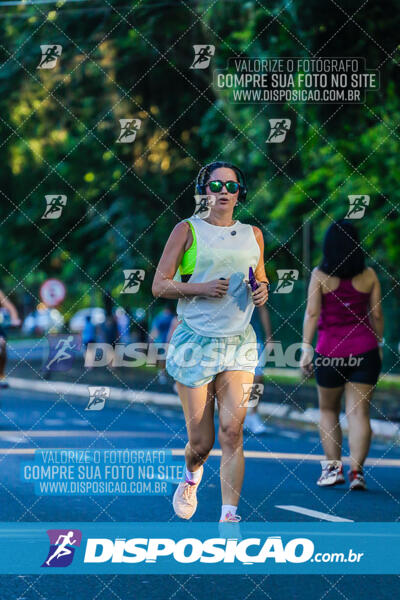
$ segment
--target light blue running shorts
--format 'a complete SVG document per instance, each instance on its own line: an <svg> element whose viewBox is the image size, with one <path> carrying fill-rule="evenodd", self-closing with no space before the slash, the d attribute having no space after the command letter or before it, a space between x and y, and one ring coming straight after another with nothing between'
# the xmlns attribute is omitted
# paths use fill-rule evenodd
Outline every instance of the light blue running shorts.
<svg viewBox="0 0 400 600"><path fill-rule="evenodd" d="M254 374L258 361L257 340L253 327L249 324L243 334L225 337L213 337L203 336L194 332L183 319L173 333L169 345L166 360L166 370L175 380L189 387L199 387L210 383L218 373L225 371L233 371L237 370L250 372Z"/></svg>

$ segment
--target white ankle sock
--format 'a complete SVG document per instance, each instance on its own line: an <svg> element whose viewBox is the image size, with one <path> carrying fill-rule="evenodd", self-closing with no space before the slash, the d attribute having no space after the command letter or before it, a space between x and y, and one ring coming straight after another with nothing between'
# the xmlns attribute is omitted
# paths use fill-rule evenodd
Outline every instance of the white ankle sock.
<svg viewBox="0 0 400 600"><path fill-rule="evenodd" d="M221 515L220 519L223 520L224 520L228 512L229 512L233 515L235 515L237 510L237 506L229 505L222 505Z"/></svg>
<svg viewBox="0 0 400 600"><path fill-rule="evenodd" d="M201 472L201 468L193 472L190 472L186 466L186 470L185 479L191 481L192 481L196 483L200 480Z"/></svg>

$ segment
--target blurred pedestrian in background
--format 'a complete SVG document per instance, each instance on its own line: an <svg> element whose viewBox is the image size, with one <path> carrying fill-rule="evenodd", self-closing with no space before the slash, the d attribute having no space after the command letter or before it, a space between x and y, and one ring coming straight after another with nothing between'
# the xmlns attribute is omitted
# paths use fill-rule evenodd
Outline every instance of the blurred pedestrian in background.
<svg viewBox="0 0 400 600"><path fill-rule="evenodd" d="M83 350L85 353L85 363L90 365L94 364L94 353L92 349L88 345L96 342L96 328L92 321L90 314L85 316L85 322L84 327L82 331L82 340ZM91 371L92 367L86 367Z"/></svg>
<svg viewBox="0 0 400 600"><path fill-rule="evenodd" d="M119 336L118 337L118 341L121 343L130 343L130 322L131 318L127 311L122 308L123 307L118 307L115 314L116 314L117 324Z"/></svg>
<svg viewBox="0 0 400 600"><path fill-rule="evenodd" d="M149 334L149 343L159 343L166 344L168 341L168 336L171 326L171 324L174 320L175 314L170 304L166 304L160 312L159 311L152 321ZM165 370L165 358L157 361L157 363L160 369L158 375L158 381L162 384L166 384L168 380Z"/></svg>
<svg viewBox="0 0 400 600"><path fill-rule="evenodd" d="M349 473L350 489L366 489L363 466L369 450L372 433L369 414L371 398L378 379L382 364L383 329L384 325L381 304L381 287L374 269L365 266L365 255L359 243L357 231L351 222L341 219L330 226L326 233L323 244L323 259L319 266L313 269L308 291L308 298L303 327L303 350L300 365L304 374L311 375L314 368L318 389L320 416L320 433L326 459L321 461L322 473L317 483L322 487L345 483L341 459L342 447L342 432L339 420L342 394L344 390L349 434L350 458L350 469ZM318 326L318 338L313 366L313 353L311 345Z"/></svg>
<svg viewBox="0 0 400 600"><path fill-rule="evenodd" d="M89 343L94 343L96 340L96 329L93 323L90 315L86 315L84 327L82 333L82 343L86 348Z"/></svg>

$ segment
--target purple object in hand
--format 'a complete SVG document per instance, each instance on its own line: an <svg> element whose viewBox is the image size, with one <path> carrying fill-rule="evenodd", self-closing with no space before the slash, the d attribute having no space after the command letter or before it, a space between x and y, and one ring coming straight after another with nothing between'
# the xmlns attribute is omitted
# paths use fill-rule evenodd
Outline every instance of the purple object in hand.
<svg viewBox="0 0 400 600"><path fill-rule="evenodd" d="M249 281L252 291L253 291L257 290L258 286L257 281L256 281L252 267L250 265L249 270Z"/></svg>

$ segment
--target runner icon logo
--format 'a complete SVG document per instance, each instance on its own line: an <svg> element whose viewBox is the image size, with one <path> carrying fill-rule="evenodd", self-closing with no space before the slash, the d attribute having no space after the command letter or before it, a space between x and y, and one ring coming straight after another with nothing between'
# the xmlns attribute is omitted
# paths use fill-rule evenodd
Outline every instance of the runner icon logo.
<svg viewBox="0 0 400 600"><path fill-rule="evenodd" d="M284 141L286 137L287 133L290 129L291 125L291 119L269 119L271 130L269 135L265 143L279 143Z"/></svg>
<svg viewBox="0 0 400 600"><path fill-rule="evenodd" d="M128 269L123 271L125 280L124 285L120 293L134 293L138 292L141 283L144 279L145 275L145 271L141 269Z"/></svg>
<svg viewBox="0 0 400 600"><path fill-rule="evenodd" d="M215 195L197 195L197 193L194 197L195 201L195 207L194 216L196 216L203 219L207 218L210 214L211 209L210 207L215 205L216 199Z"/></svg>
<svg viewBox="0 0 400 600"><path fill-rule="evenodd" d="M119 119L121 130L118 138L116 143L132 143L136 139L136 135L141 126L141 119L135 119L131 118L129 119Z"/></svg>
<svg viewBox="0 0 400 600"><path fill-rule="evenodd" d="M110 395L110 388L103 386L88 386L89 394L90 395L88 404L84 410L102 410L104 407L106 399L108 399Z"/></svg>
<svg viewBox="0 0 400 600"><path fill-rule="evenodd" d="M252 408L258 405L259 401L262 396L264 389L264 385L260 383L255 383L251 384L247 383L242 383L243 393L243 397L241 402L239 406L242 407L247 407Z"/></svg>
<svg viewBox="0 0 400 600"><path fill-rule="evenodd" d="M55 67L57 63L57 59L61 56L62 49L61 45L52 44L50 45L40 45L41 50L42 54L39 64L37 67L39 69L51 69Z"/></svg>
<svg viewBox="0 0 400 600"><path fill-rule="evenodd" d="M299 275L299 271L292 269L278 269L277 272L279 280L276 288L273 293L289 293L293 290L294 282L298 279Z"/></svg>
<svg viewBox="0 0 400 600"><path fill-rule="evenodd" d="M45 197L46 203L46 207L44 212L41 219L57 219L61 216L63 209L67 202L67 195L46 195Z"/></svg>
<svg viewBox="0 0 400 600"><path fill-rule="evenodd" d="M82 536L82 531L75 529L71 530L65 529L53 529L47 531L50 543L49 551L45 561L41 566L44 567L68 567L72 562L76 547L80 547Z"/></svg>
<svg viewBox="0 0 400 600"><path fill-rule="evenodd" d="M192 69L205 69L209 66L211 58L215 52L215 45L193 45L195 56L192 65L189 67Z"/></svg>
<svg viewBox="0 0 400 600"><path fill-rule="evenodd" d="M44 372L53 371L67 371L72 367L75 357L81 346L81 340L79 335L70 335L66 336L52 335L48 335L49 350L49 354L47 362L44 367Z"/></svg>
<svg viewBox="0 0 400 600"><path fill-rule="evenodd" d="M345 218L348 219L360 219L364 216L365 212L366 206L368 206L370 202L370 195L348 195L349 204L349 208Z"/></svg>

